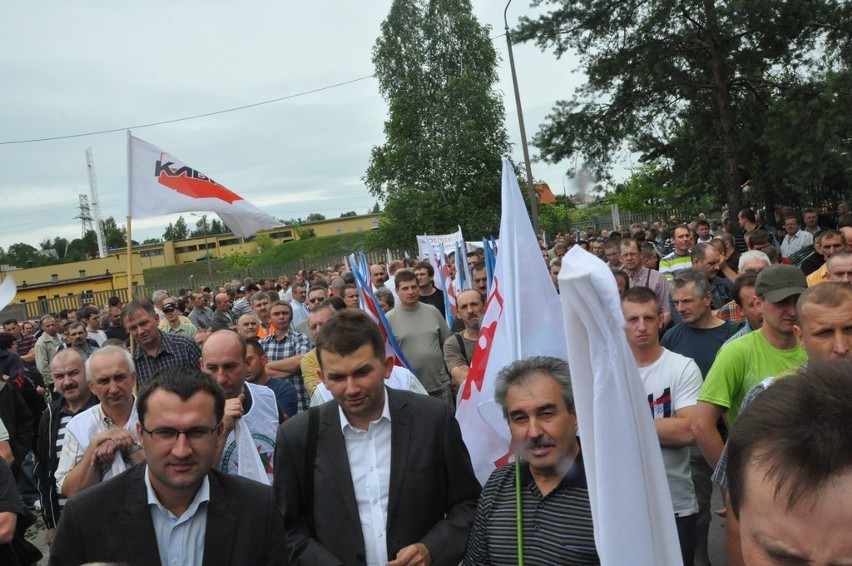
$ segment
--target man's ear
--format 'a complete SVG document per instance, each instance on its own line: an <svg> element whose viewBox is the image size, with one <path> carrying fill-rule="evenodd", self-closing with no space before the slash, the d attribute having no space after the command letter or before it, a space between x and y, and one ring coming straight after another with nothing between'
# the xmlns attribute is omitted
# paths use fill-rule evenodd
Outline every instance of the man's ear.
<svg viewBox="0 0 852 566"><path fill-rule="evenodd" d="M384 371L385 369L384 379L389 379L394 365L394 358L391 356L387 356L384 361Z"/></svg>

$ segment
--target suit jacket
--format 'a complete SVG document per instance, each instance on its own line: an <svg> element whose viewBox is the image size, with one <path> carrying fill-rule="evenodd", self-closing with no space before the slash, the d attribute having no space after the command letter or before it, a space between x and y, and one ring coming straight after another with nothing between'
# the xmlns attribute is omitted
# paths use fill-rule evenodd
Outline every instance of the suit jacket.
<svg viewBox="0 0 852 566"><path fill-rule="evenodd" d="M111 562L128 563L136 566L161 565L144 479L145 464L136 466L114 478L90 488L71 499L63 510L50 555L50 566L77 565L90 562ZM212 470L208 475L210 487L203 558L204 565L289 565L283 522L274 504L269 487L240 477L225 475Z"/></svg>
<svg viewBox="0 0 852 566"><path fill-rule="evenodd" d="M395 558L400 549L418 542L425 544L435 565L457 565L463 558L480 490L457 422L444 403L430 397L391 389L387 389L391 422L391 461L386 536L389 560ZM276 444L275 495L284 516L291 562L305 565L364 564L366 557L361 525L336 401L314 408L320 412L318 439L314 475L313 523L305 509L304 488L308 413L304 412L284 422L279 428Z"/></svg>
<svg viewBox="0 0 852 566"><path fill-rule="evenodd" d="M235 317L232 311L224 312L216 309L211 320L211 326L213 331L227 329L236 324L237 317Z"/></svg>

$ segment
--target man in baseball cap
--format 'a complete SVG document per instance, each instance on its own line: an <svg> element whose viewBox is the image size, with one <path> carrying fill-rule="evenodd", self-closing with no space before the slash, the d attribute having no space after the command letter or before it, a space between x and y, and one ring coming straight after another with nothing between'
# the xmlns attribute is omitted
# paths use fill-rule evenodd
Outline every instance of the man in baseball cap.
<svg viewBox="0 0 852 566"><path fill-rule="evenodd" d="M764 269L758 276L755 289L757 302L763 313L763 326L757 330L730 342L719 351L706 377L699 396L692 428L697 444L711 468L715 468L725 443L715 425L723 413L727 413L729 427L733 427L745 395L766 377L778 375L787 370L802 365L807 359L807 354L796 339L793 326L797 324L796 300L807 288L805 276L799 268L789 265L773 265Z"/></svg>

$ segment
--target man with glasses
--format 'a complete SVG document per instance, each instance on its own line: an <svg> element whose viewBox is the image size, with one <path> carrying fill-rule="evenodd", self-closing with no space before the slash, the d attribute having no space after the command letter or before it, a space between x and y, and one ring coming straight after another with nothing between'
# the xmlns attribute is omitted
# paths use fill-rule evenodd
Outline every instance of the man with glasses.
<svg viewBox="0 0 852 566"><path fill-rule="evenodd" d="M313 286L307 294L307 298L305 302L309 314L315 310L328 299L328 290L322 286ZM309 324L306 318L306 320L298 324L292 324L296 331L306 335L308 335L310 331Z"/></svg>
<svg viewBox="0 0 852 566"><path fill-rule="evenodd" d="M230 565L257 564L285 565L289 563L283 522L278 512L269 486L212 470L225 409L225 394L220 386L199 370L191 368L168 369L152 379L141 389L137 403L139 419L135 429L144 447L145 463L69 502L64 511L50 557L56 566L97 562L148 564L215 564Z"/></svg>

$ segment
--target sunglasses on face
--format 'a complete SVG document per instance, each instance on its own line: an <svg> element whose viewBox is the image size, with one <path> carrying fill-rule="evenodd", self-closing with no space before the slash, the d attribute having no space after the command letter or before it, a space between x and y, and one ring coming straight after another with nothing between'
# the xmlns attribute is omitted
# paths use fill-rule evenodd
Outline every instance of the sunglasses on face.
<svg viewBox="0 0 852 566"><path fill-rule="evenodd" d="M177 308L175 304L165 304L162 309L164 313L167 313L175 311L176 309Z"/></svg>

